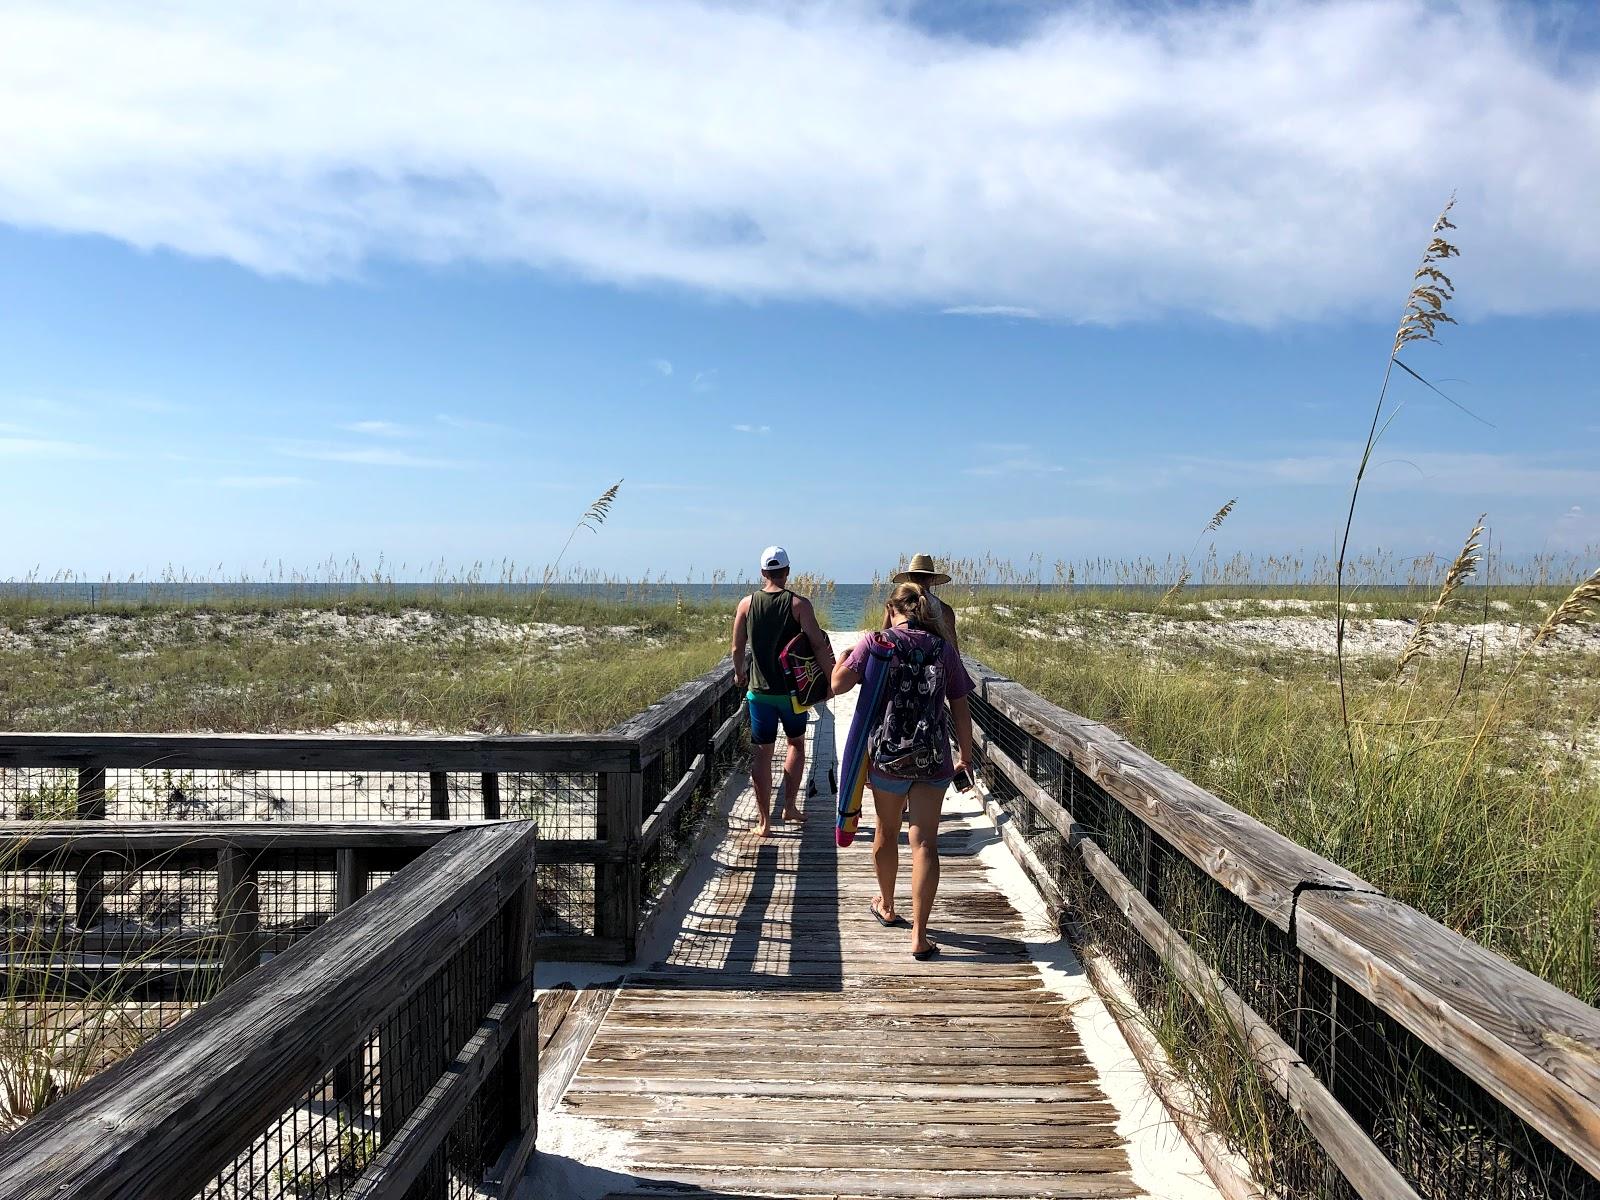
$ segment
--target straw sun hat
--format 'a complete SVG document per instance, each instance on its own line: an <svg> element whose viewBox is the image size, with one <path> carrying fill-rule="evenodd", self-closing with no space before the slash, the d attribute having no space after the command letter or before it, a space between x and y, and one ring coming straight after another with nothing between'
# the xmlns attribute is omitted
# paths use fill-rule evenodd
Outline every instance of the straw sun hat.
<svg viewBox="0 0 1600 1200"><path fill-rule="evenodd" d="M926 576L929 583L936 585L950 582L951 576L936 569L936 563L932 556L925 554L915 554L907 569L894 575L892 581L897 584L915 580L914 576Z"/></svg>

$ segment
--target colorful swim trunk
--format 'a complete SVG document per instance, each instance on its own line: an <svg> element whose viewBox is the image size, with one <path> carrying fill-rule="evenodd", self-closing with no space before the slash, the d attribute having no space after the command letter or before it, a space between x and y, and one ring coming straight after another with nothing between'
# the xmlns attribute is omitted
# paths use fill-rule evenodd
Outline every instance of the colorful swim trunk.
<svg viewBox="0 0 1600 1200"><path fill-rule="evenodd" d="M944 791L952 781L954 776L930 780L912 780L884 775L869 769L868 782L874 790L897 796L906 796L915 784L925 784Z"/></svg>
<svg viewBox="0 0 1600 1200"><path fill-rule="evenodd" d="M793 697L788 694L759 693L752 690L746 696L753 746L774 745L780 721L786 736L791 739L803 737L810 716L807 710L796 710Z"/></svg>

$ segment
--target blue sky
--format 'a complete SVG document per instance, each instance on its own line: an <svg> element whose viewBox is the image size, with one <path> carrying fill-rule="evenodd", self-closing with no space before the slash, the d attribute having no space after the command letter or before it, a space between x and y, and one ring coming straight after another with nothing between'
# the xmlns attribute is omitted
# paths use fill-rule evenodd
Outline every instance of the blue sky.
<svg viewBox="0 0 1600 1200"><path fill-rule="evenodd" d="M1600 544L1600 237L1590 217L1600 186L1600 60L1585 9L1389 4L1226 6L623 4L417 6L348 0L316 10L13 4L0 21L0 144L14 168L0 184L0 504L0 573L252 572L350 557L398 565L548 562L591 497L623 477L614 519L568 561L628 576L749 571L762 544L784 541L800 566L860 579L913 548L1045 559L1183 553L1222 501L1240 498L1217 547L1263 553L1330 549L1409 277L1435 211L1456 190L1458 327L1406 357L1482 421L1405 380L1356 527L1361 546L1451 553L1483 509L1505 553L1587 553Z"/></svg>

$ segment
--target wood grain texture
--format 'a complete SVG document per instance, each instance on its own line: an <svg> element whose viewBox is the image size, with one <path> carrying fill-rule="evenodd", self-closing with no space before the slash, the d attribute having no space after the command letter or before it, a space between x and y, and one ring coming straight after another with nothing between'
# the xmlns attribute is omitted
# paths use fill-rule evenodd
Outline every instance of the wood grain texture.
<svg viewBox="0 0 1600 1200"><path fill-rule="evenodd" d="M0 732L0 767L69 767L181 769L375 770L430 772L578 772L634 769L638 763L638 746L628 738L611 735L577 736L555 735L457 736L430 737L322 734L192 734L36 733Z"/></svg>
<svg viewBox="0 0 1600 1200"><path fill-rule="evenodd" d="M754 837L754 807L747 793L733 808L728 834L714 852L721 868L688 904L688 915L667 960L628 978L612 999L561 1101L562 1110L615 1127L640 1183L786 1196L1123 1196L1135 1194L1115 1116L1080 1043L1066 1003L1044 987L1022 937L1024 921L954 837L930 931L944 952L929 963L911 959L908 929L880 927L867 910L876 889L869 846L834 847L831 795L810 799L802 825L778 822L771 840ZM902 850L899 903L908 905L909 851Z"/></svg>
<svg viewBox="0 0 1600 1200"><path fill-rule="evenodd" d="M984 699L1018 728L1059 753L1200 868L1281 929L1289 930L1298 891L1307 885L1375 890L1361 877L1309 851L1224 802L1150 756L1106 726L1061 709L1022 687L969 660Z"/></svg>
<svg viewBox="0 0 1600 1200"><path fill-rule="evenodd" d="M423 859L385 885L382 904L356 904L38 1117L0 1146L0 1195L18 1200L69 1195L86 1199L192 1195L390 1012L426 974L418 965L442 962L521 890L533 868L536 834L531 823L504 823L463 832L427 852Z"/></svg>
<svg viewBox="0 0 1600 1200"><path fill-rule="evenodd" d="M1600 1012L1400 902L1381 896L1337 893L1309 893L1301 897L1296 928L1299 946L1489 1091L1593 1175L1600 1179Z"/></svg>
<svg viewBox="0 0 1600 1200"><path fill-rule="evenodd" d="M727 657L704 674L684 684L639 713L607 730L607 736L637 743L640 763L649 761L660 753L666 742L688 728L734 687L732 659Z"/></svg>

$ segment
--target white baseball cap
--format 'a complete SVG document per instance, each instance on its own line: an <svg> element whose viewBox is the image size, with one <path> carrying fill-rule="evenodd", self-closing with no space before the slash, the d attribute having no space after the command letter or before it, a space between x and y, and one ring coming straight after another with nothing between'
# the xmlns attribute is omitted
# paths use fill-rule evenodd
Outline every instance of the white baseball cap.
<svg viewBox="0 0 1600 1200"><path fill-rule="evenodd" d="M771 545L762 552L760 569L766 571L786 569L790 566L789 556L783 547L776 545Z"/></svg>

